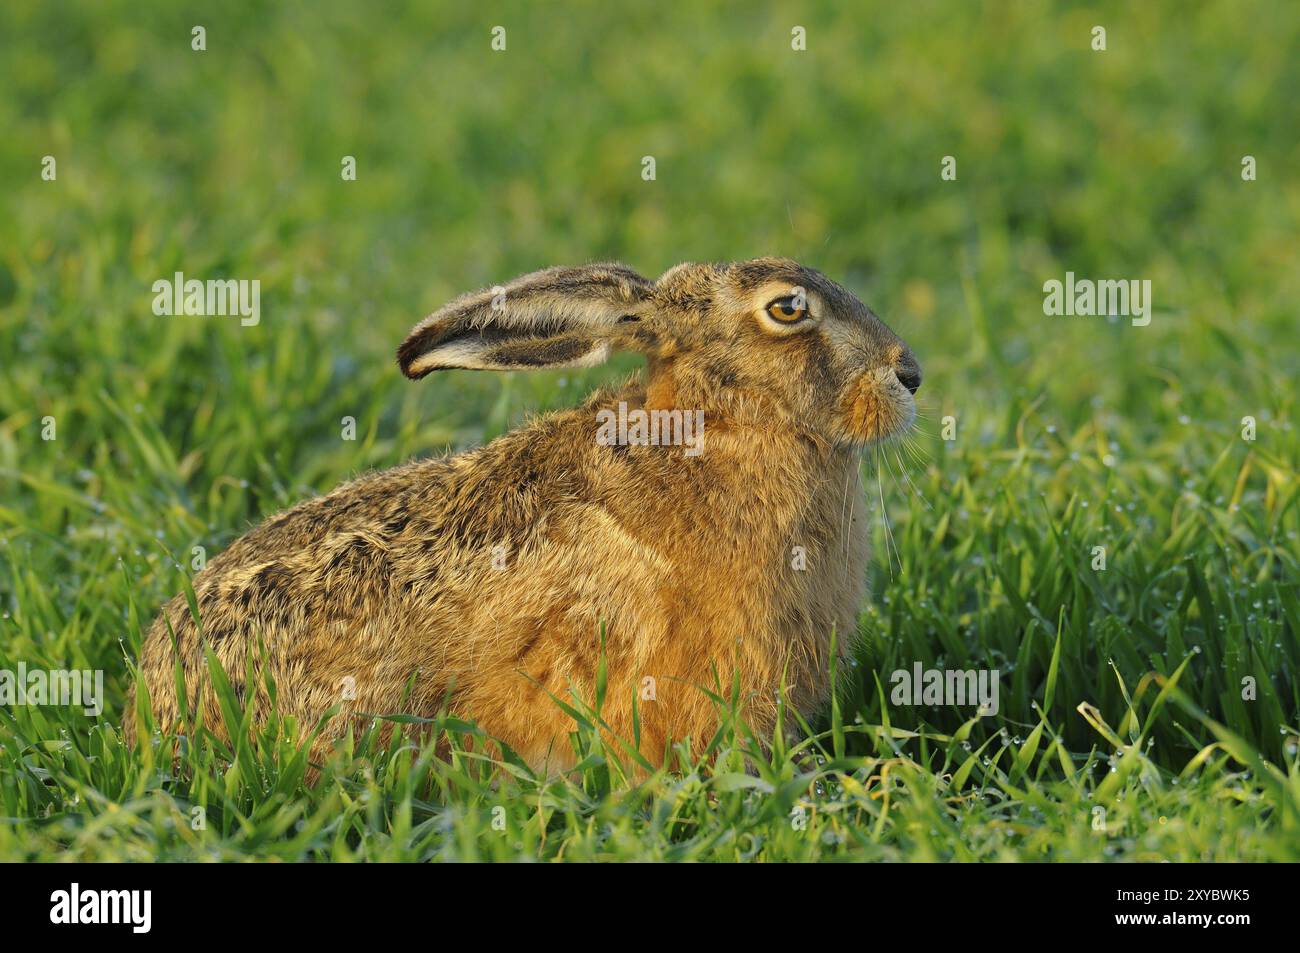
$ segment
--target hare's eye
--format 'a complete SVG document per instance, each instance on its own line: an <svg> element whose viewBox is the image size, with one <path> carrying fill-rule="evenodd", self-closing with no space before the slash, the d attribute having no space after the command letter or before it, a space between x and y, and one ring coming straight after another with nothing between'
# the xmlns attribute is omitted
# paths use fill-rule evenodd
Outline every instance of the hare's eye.
<svg viewBox="0 0 1300 953"><path fill-rule="evenodd" d="M787 296L775 300L767 306L767 314L777 321L784 323L793 323L802 320L808 316L808 311L805 302L794 296Z"/></svg>

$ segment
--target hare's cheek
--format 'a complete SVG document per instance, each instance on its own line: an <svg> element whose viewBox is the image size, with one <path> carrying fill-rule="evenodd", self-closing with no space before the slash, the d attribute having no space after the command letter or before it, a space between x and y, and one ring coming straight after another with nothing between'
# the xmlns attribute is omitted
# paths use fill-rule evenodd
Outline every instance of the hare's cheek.
<svg viewBox="0 0 1300 953"><path fill-rule="evenodd" d="M854 439L865 442L879 440L899 432L911 423L914 411L910 397L889 371L869 371L856 378L846 389L840 408L845 428Z"/></svg>

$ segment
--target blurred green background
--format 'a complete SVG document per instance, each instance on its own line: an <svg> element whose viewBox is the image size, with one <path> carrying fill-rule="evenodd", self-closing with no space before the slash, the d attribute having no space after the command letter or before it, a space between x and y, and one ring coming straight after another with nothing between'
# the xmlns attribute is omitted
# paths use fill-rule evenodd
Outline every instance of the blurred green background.
<svg viewBox="0 0 1300 953"><path fill-rule="evenodd" d="M0 11L0 583L2 659L107 667L118 720L125 660L160 601L179 590L195 544L214 554L261 516L367 469L477 443L637 366L631 355L590 371L513 376L452 372L411 384L397 372L392 353L412 323L457 294L546 266L616 258L652 277L680 261L787 255L820 269L858 294L915 348L925 370L919 438L878 474L894 537L879 523L864 673L927 664L1003 664L1016 673L1006 716L1032 727L1058 628L1065 643L1054 719L1078 748L1099 741L1073 709L1088 699L1117 721L1129 688L1148 670L1169 671L1196 646L1194 693L1202 706L1278 760L1297 720L1297 437L1293 425L1300 360L1300 126L1300 4L1285 2L726 4L453 4L46 2L8 0ZM1156 307L1151 325L1043 315L1043 281L1077 276L1150 279ZM155 317L151 284L173 274L261 280L261 324L243 328L236 317ZM1179 768L1205 739L1169 724L1161 738ZM1267 697L1252 709L1232 701L1242 672L1264 678ZM862 676L848 709L880 719L871 676ZM959 725L962 713L893 713L895 723ZM1110 550L1111 576L1087 571L1093 544ZM1256 442L1238 436L1245 415L1258 419ZM357 419L358 440L340 440L343 417ZM41 181L44 155L57 159L57 181ZM945 415L956 418L957 440L938 439ZM356 182L340 178L342 157L356 157ZM792 27L806 28L807 51L791 50ZM1244 155L1255 156L1258 180L1242 181ZM1091 50L1093 26L1106 27L1106 51ZM941 181L940 162L955 157L957 181ZM191 50L193 26L206 28L206 51ZM506 27L506 51L490 49L496 25ZM57 440L40 439L44 417L56 419ZM643 156L655 157L656 179L642 179Z"/></svg>

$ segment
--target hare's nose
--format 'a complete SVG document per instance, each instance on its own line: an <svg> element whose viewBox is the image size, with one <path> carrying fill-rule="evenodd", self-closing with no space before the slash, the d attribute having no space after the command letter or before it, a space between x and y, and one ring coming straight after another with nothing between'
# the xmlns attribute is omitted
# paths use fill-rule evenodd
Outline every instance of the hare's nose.
<svg viewBox="0 0 1300 953"><path fill-rule="evenodd" d="M894 368L897 378L910 393L915 395L919 389L922 379L921 369L915 359L908 355L901 358Z"/></svg>

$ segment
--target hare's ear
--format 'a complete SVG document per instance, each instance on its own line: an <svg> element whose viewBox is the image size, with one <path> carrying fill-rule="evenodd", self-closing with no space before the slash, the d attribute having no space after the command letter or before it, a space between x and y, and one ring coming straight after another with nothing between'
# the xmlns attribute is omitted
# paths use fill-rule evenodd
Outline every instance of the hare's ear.
<svg viewBox="0 0 1300 953"><path fill-rule="evenodd" d="M522 276L511 283L462 296L418 323L397 351L398 362L404 374L417 379L437 369L467 368L502 370L590 366L604 362L620 337L619 324L639 319L653 295L653 283L619 264L595 264L581 267L556 267Z"/></svg>

